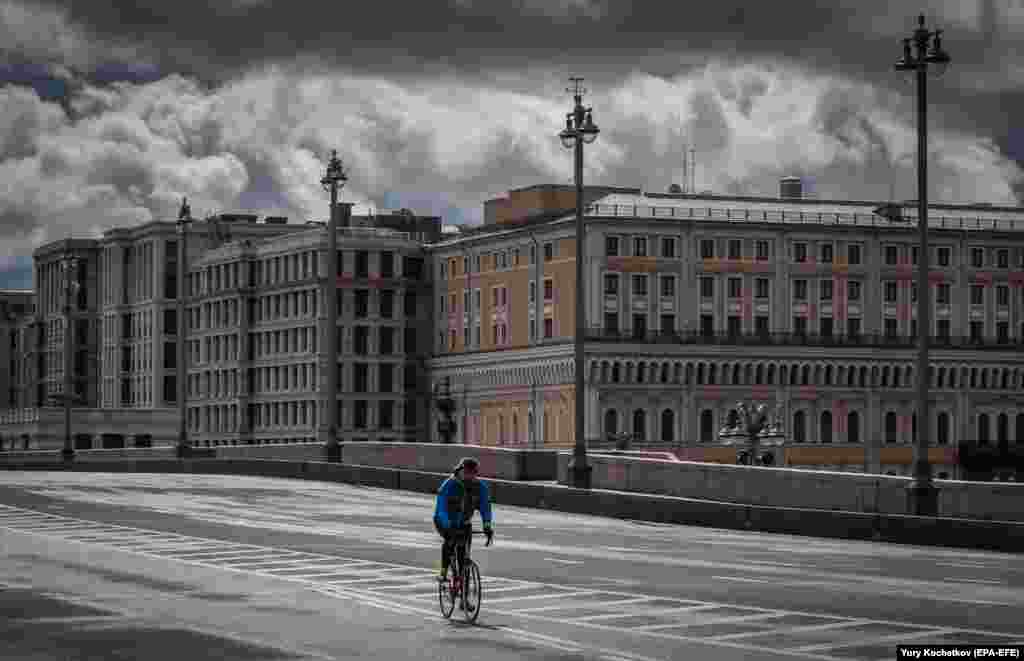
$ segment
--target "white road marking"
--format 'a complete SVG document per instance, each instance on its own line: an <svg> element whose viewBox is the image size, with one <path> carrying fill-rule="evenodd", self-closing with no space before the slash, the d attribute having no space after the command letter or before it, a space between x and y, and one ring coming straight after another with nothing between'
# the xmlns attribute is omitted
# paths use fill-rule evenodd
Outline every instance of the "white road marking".
<svg viewBox="0 0 1024 661"><path fill-rule="evenodd" d="M124 539L127 530L133 532L137 538L154 532L143 529L97 524L98 533L92 537L116 550L167 561L171 560L224 571L275 578L282 580L304 583L326 594L349 596L384 608L395 609L399 606L364 590L346 589L344 583L329 586L267 571L255 570L242 566L225 566L215 558L178 558L169 553L155 554L125 546L119 542L113 543L115 539ZM523 581L522 583L546 592L536 595L494 599L485 599L485 611L526 620L535 620L549 624L565 624L564 618L547 618L543 613L535 614L513 610L502 610L502 606L490 609L486 605L502 602L541 599L553 597L571 597L588 594L600 593L628 598L639 598L637 594L619 593L603 590L574 590L565 586ZM626 632L658 639L708 644L709 639L705 636L689 636L655 631L645 632L629 628L606 626L591 622L579 622L572 625L621 635ZM221 540L183 537L183 541L190 538L193 544L202 543L236 552L262 551L266 557L277 557L284 549L251 545L234 544ZM896 622L861 620L859 624L867 623L927 629L921 635L940 635L943 631L970 633L980 636L1007 638L1012 635L998 632L961 629L945 629ZM39 522L38 518L29 517L24 524L9 525L0 519L0 526L17 532L59 539L69 539L58 530L39 532L33 530L32 522ZM741 641L723 640L712 644L716 646L746 651L763 650L762 646L745 644ZM822 617L816 613L738 606L746 610L759 611L777 616L788 614L815 617ZM819 653L805 652L800 649L781 651L784 655L818 659L829 658ZM371 563L380 568L413 570L429 574L425 568L405 566L394 563ZM424 613L436 618L435 610L408 606L409 599L398 595L391 594L386 596L403 599L403 608ZM709 608L737 608L736 604L720 604L691 600L694 604L706 603ZM324 561L345 562L353 559L322 555ZM622 656L623 652L616 650L598 650L613 656ZM6 509L10 511L10 506L0 505L0 514ZM899 639L906 639L908 635L902 634ZM90 523L83 520L76 520L83 524ZM785 628L777 633L786 633ZM485 590L488 583L485 576ZM314 553L306 557L315 557ZM642 658L626 656L632 659ZM69 520L65 517L54 517Z"/></svg>
<svg viewBox="0 0 1024 661"><path fill-rule="evenodd" d="M711 578L719 580L734 581L740 582L761 583L778 583L778 581L772 581L764 579L756 579L740 577L724 576L712 576Z"/></svg>
<svg viewBox="0 0 1024 661"><path fill-rule="evenodd" d="M791 627L784 629L785 634L795 634L845 628L849 628L863 626L871 622L867 620L851 620L851 621L822 624ZM765 631L758 631L735 633L709 637L708 641L730 640L769 635L775 633L771 630Z"/></svg>
<svg viewBox="0 0 1024 661"><path fill-rule="evenodd" d="M760 613L760 614L722 618L701 622L701 625L713 626L720 625L725 625L744 622L786 617L784 614L776 613ZM643 631L654 631L661 629L676 627L680 626L680 623L675 623L660 625L652 625L637 627L633 628Z"/></svg>
<svg viewBox="0 0 1024 661"><path fill-rule="evenodd" d="M556 563L572 565L583 564L585 561L577 561L564 559L554 558L544 558L545 561L555 562Z"/></svg>
<svg viewBox="0 0 1024 661"><path fill-rule="evenodd" d="M573 621L585 622L634 616L655 617L660 617L674 615L679 615L709 610L715 610L720 608L720 606L705 605L699 606L692 606L655 609L640 612L614 613L573 618ZM681 626L677 622L671 626ZM646 627L633 627L636 629L643 629Z"/></svg>
<svg viewBox="0 0 1024 661"><path fill-rule="evenodd" d="M808 653L864 645L869 643L874 646L886 643L900 644L904 641L932 637L937 638L950 633L956 633L957 629L945 628L935 628L931 630L914 633L895 634L889 636L873 637L868 641L861 639L836 643L811 645L791 649L791 651Z"/></svg>
<svg viewBox="0 0 1024 661"><path fill-rule="evenodd" d="M958 577L952 577L947 580L955 582L965 582L969 583L993 585L1008 586L1008 582L1002 580L974 579Z"/></svg>
<svg viewBox="0 0 1024 661"><path fill-rule="evenodd" d="M646 597L637 597L637 598L615 601L607 601L574 603L520 609L516 609L516 613L530 613L559 610L580 609L586 610L598 608L612 608L633 603L637 603L654 600L656 598ZM626 615L621 613L617 615L620 617Z"/></svg>

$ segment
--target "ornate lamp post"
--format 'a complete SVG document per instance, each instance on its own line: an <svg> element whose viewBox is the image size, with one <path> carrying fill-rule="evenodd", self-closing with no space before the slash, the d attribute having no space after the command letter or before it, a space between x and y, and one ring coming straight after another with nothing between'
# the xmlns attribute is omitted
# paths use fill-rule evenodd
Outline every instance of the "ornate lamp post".
<svg viewBox="0 0 1024 661"><path fill-rule="evenodd" d="M183 198L176 225L179 238L178 243L177 278L178 282L177 299L177 398L179 418L178 425L177 453L179 457L184 458L191 456L191 448L188 437L187 422L187 375L186 336L188 331L186 297L188 292L187 279L188 270L186 262L188 257L187 245L188 233L188 226L193 220L187 198Z"/></svg>
<svg viewBox="0 0 1024 661"><path fill-rule="evenodd" d="M330 217L327 230L327 246L326 275L324 279L323 298L325 304L326 326L325 348L326 356L323 368L326 373L323 380L324 388L322 399L321 430L326 447L327 461L332 462L341 462L341 449L337 435L338 411L338 355L339 351L337 294L338 260L337 232L338 228L338 192L347 180L347 176L336 150L332 150L325 175L321 180L322 187L330 193Z"/></svg>
<svg viewBox="0 0 1024 661"><path fill-rule="evenodd" d="M575 104L573 111L567 114L566 127L559 135L563 146L575 150L576 224L576 298L574 350L575 394L575 445L569 468L573 487L589 489L592 467L588 466L585 433L585 410L584 339L586 323L585 249L583 207L583 145L592 143L596 140L599 130L592 120L592 108L582 106L582 96L585 91L581 85L583 78L571 77L573 87L566 90L573 92Z"/></svg>
<svg viewBox="0 0 1024 661"><path fill-rule="evenodd" d="M79 260L76 256L66 255L59 262L63 277L65 299L64 304L65 339L64 356L64 390L62 400L64 411L64 445L62 451L62 457L64 461L72 461L75 454L71 430L71 408L74 398L74 318L73 314L75 298L81 285L76 278Z"/></svg>
<svg viewBox="0 0 1024 661"><path fill-rule="evenodd" d="M768 445L779 445L782 433L779 417L779 405L770 413L766 405L762 404L755 405L737 401L736 408L737 418L734 426L724 428L719 435L728 438L742 438L748 443L748 449L737 454L739 463L745 463L768 465L772 463L770 455L760 456L760 444L763 437ZM773 443L772 438L778 439ZM744 459L749 458L749 462Z"/></svg>
<svg viewBox="0 0 1024 661"><path fill-rule="evenodd" d="M938 490L932 479L932 469L928 457L930 430L929 384L930 299L929 284L927 158L927 84L929 65L935 65L940 75L952 60L941 46L942 30L930 31L924 27L925 17L920 14L917 27L912 37L903 40L904 52L902 59L895 64L896 71L915 71L917 94L917 143L919 248L917 285L918 289L917 313L918 317L918 356L917 367L918 403L917 407L918 435L915 450L914 480L908 490L908 512L920 515L933 516L938 513Z"/></svg>

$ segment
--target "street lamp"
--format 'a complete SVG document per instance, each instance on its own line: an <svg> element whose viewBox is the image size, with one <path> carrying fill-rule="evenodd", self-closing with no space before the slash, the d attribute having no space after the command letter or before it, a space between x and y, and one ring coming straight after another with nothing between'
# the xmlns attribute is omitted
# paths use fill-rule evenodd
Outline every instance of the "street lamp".
<svg viewBox="0 0 1024 661"><path fill-rule="evenodd" d="M911 38L903 39L904 55L895 65L896 71L912 71L916 73L917 90L918 222L919 232L918 295L917 309L918 319L918 364L917 368L918 394L918 434L915 450L914 480L908 490L908 511L917 515L934 516L938 514L938 490L932 479L932 471L928 456L930 428L929 387L930 294L928 284L929 255L928 249L927 132L927 81L929 65L935 65L938 73L943 74L951 59L941 46L942 30L930 31L924 27L925 19L923 14L918 17L918 27Z"/></svg>
<svg viewBox="0 0 1024 661"><path fill-rule="evenodd" d="M574 488L590 489L591 469L587 462L585 431L585 405L584 338L586 326L585 283L585 252L583 206L583 145L592 143L596 140L599 130L593 121L591 108L582 106L582 96L585 91L581 85L583 78L570 77L573 87L566 89L574 94L574 110L566 115L566 127L559 135L562 146L575 149L576 220L575 238L576 248L576 324L574 341L575 403L575 442L572 460L569 464L569 470Z"/></svg>
<svg viewBox="0 0 1024 661"><path fill-rule="evenodd" d="M330 217L327 229L327 258L323 297L325 304L325 314L327 318L325 332L326 356L324 364L325 373L323 382L325 390L322 394L321 439L326 445L327 461L332 462L341 462L341 450L337 435L338 403L337 399L338 383L338 362L339 342L337 322L338 314L337 299L338 259L337 232L338 228L338 191L347 180L347 176L336 150L332 150L326 172L320 183L330 194Z"/></svg>
<svg viewBox="0 0 1024 661"><path fill-rule="evenodd" d="M190 457L191 451L187 429L187 376L186 337L188 327L186 316L187 275L188 271L186 263L188 256L187 246L188 226L193 220L187 198L183 198L176 225L178 235L177 284L177 361L176 369L177 373L176 385L179 419L178 424L177 453L179 458Z"/></svg>
<svg viewBox="0 0 1024 661"><path fill-rule="evenodd" d="M73 307L74 299L81 285L77 280L77 274L79 259L72 255L65 255L59 261L63 277L65 305L64 304L65 337L63 405L64 409L64 446L62 452L63 461L72 461L75 453L72 440L71 427L71 406L73 402L74 377L73 373L74 363L74 348Z"/></svg>

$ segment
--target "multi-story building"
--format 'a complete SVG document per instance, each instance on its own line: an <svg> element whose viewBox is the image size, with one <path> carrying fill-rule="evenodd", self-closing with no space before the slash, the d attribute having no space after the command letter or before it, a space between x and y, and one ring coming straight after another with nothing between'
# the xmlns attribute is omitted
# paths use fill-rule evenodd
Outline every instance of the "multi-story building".
<svg viewBox="0 0 1024 661"><path fill-rule="evenodd" d="M47 244L36 251L36 315L14 323L25 357L20 364L0 370L4 375L18 369L20 402L0 405L0 435L9 447L59 447L63 442L62 420L54 395L63 392L67 282L59 261L68 255L79 258L74 278L79 284L71 309L75 369L74 442L77 449L172 443L177 433L178 298L184 288L178 284L178 227L169 221L107 231L101 239L74 239ZM328 279L324 223L288 224L285 218L227 214L188 224L187 295L188 428L191 441L204 445L314 440L319 420L317 398L326 362L324 287ZM341 433L359 439L410 439L424 435L428 419L425 366L429 356L433 322L431 286L422 243L403 232L365 226L368 218L356 216L352 227L339 228L339 323L342 341L339 357ZM393 221L424 236L440 236L440 219L397 214Z"/></svg>
<svg viewBox="0 0 1024 661"><path fill-rule="evenodd" d="M328 279L326 254L327 232L321 225L315 228L264 241L229 245L208 252L190 266L188 289L189 436L200 445L314 441L321 421L318 393L327 379L320 366L327 364L325 334L328 328L323 299L323 283ZM403 233L380 228L348 227L339 228L338 325L341 340L335 367L339 370L338 427L340 440L413 440L426 434L428 395L423 376L432 332L431 287L422 244Z"/></svg>
<svg viewBox="0 0 1024 661"><path fill-rule="evenodd" d="M587 273L586 404L588 439L597 440L626 431L636 440L690 445L694 458L734 455L718 438L741 399L780 405L787 440L785 463L907 472L915 430L916 265L919 258L914 207L902 209L910 223L887 220L873 213L878 203L805 199L796 194L769 198L644 193L634 189L588 189L585 197ZM438 290L433 380L451 376L464 441L489 445L539 443L564 447L573 444L574 416L573 354L575 275L574 189L563 186L534 186L488 204L487 222L480 230L431 247ZM932 205L930 212L931 315L934 463L949 473L958 440L1024 438L1024 209L977 205Z"/></svg>
<svg viewBox="0 0 1024 661"><path fill-rule="evenodd" d="M28 323L33 314L34 294L31 290L0 290L0 409L16 409L22 407L25 397L25 389L28 378L28 364L23 353L28 343Z"/></svg>

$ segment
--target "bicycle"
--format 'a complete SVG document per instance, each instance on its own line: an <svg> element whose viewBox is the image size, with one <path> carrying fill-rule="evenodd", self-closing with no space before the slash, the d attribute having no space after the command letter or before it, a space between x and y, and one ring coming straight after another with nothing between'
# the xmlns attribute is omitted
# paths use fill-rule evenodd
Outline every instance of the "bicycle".
<svg viewBox="0 0 1024 661"><path fill-rule="evenodd" d="M479 615L482 588L479 567L469 556L469 535L461 533L456 541L448 578L445 582L439 583L439 603L442 616L447 619L451 617L458 599L466 623L474 623ZM484 531L472 531L472 535L486 535Z"/></svg>

